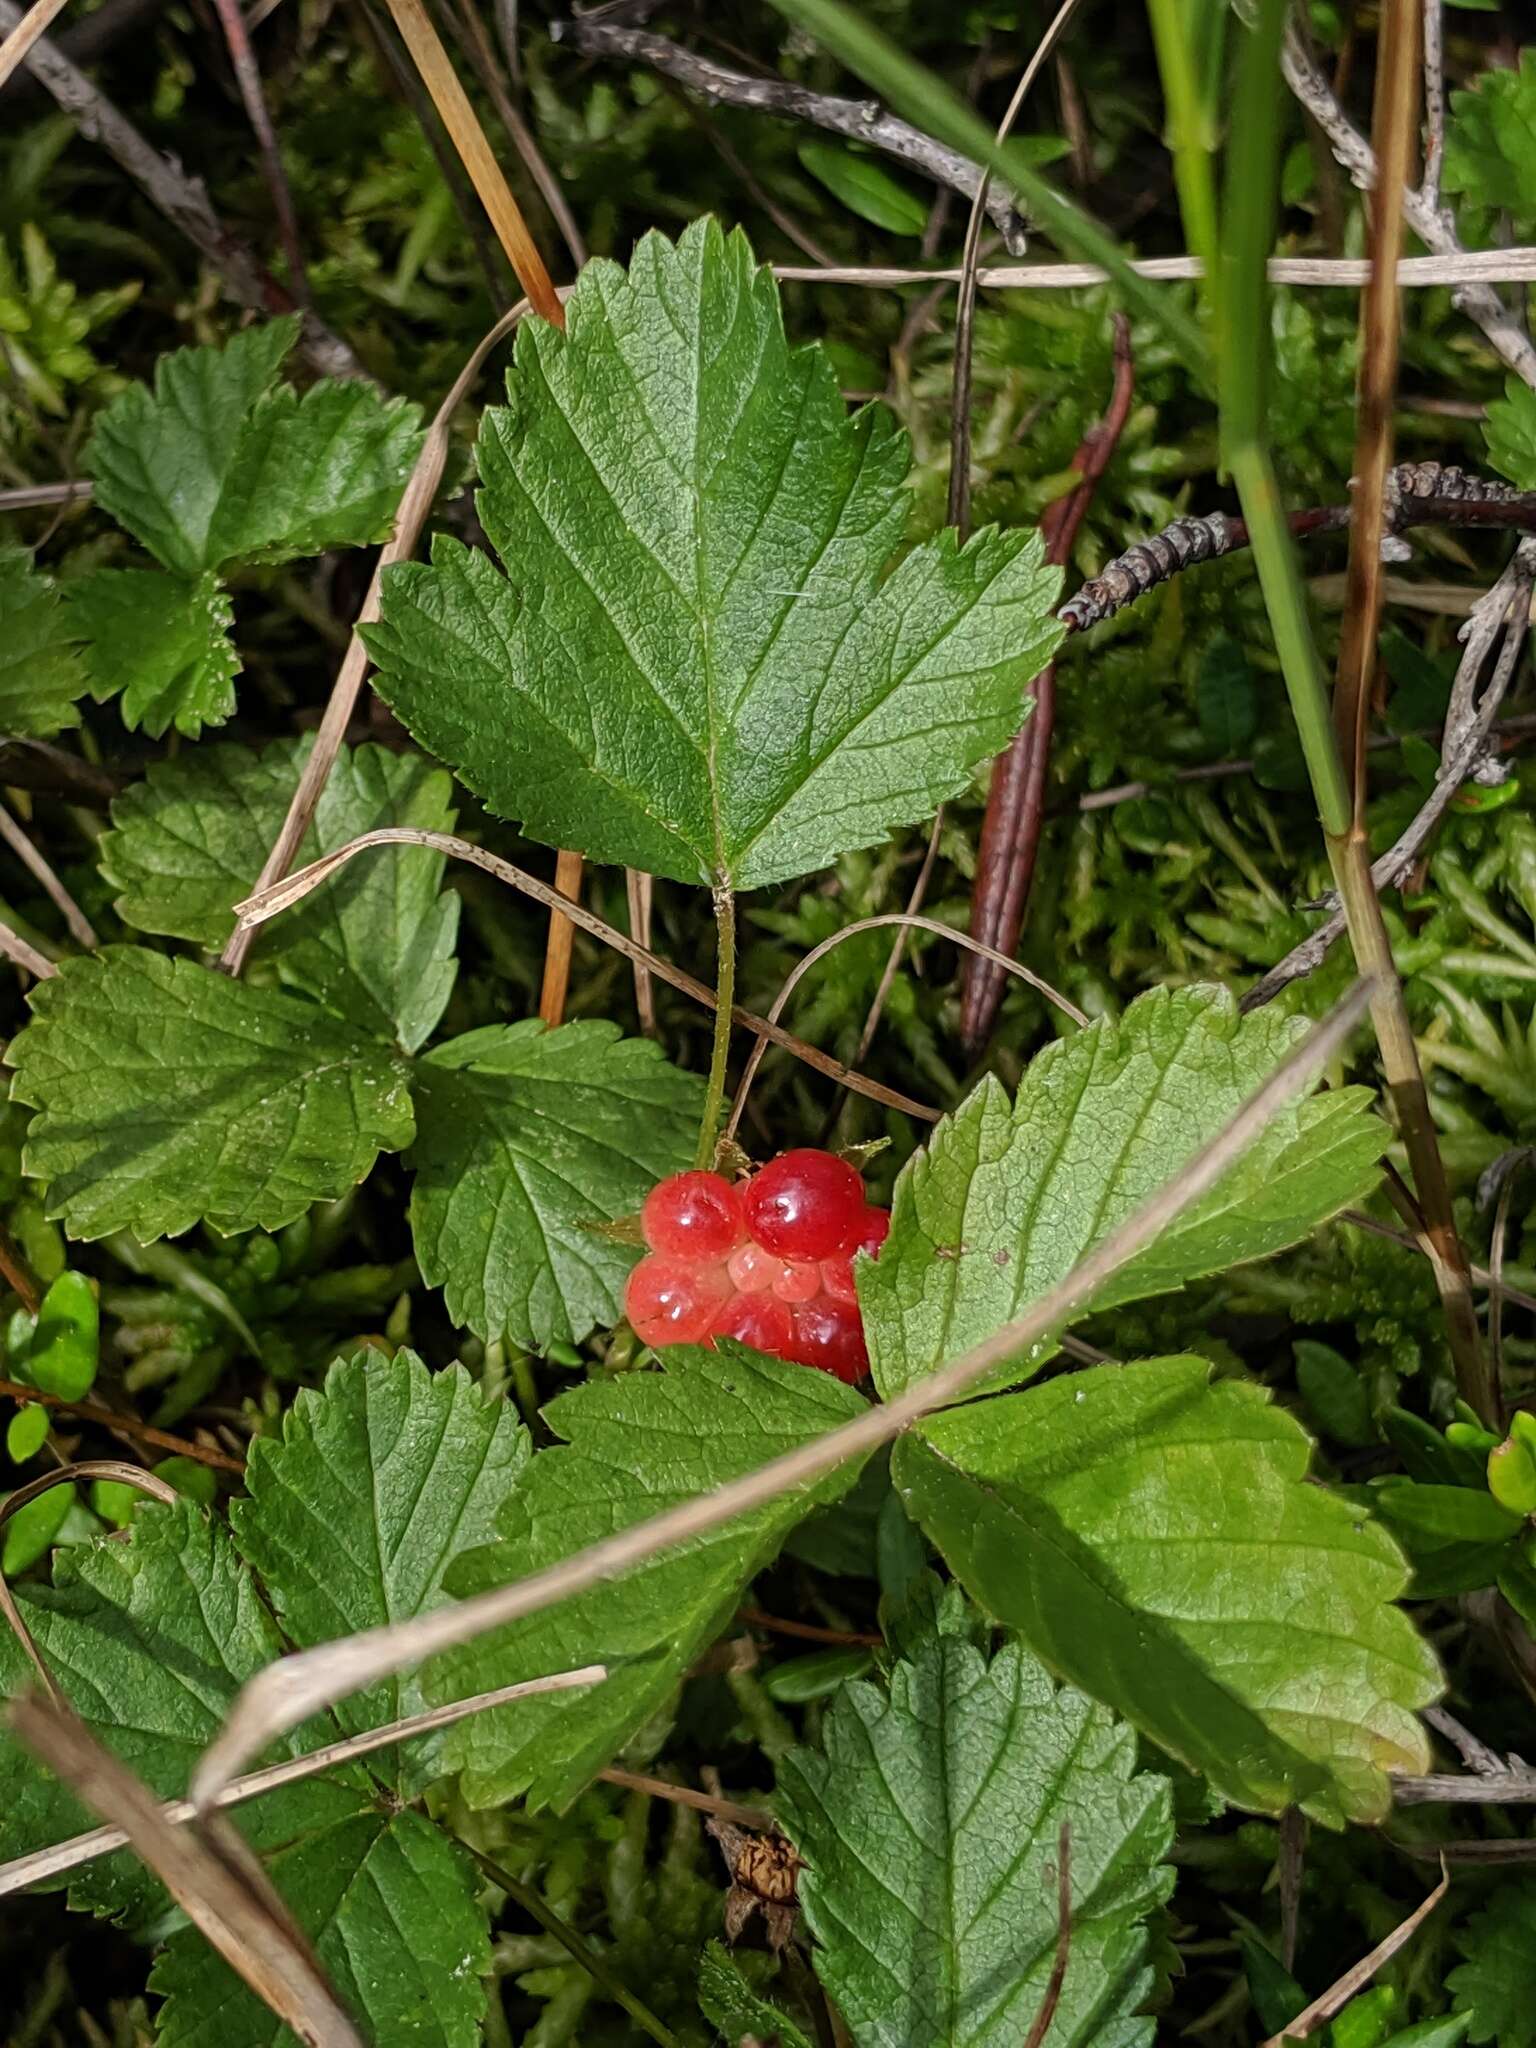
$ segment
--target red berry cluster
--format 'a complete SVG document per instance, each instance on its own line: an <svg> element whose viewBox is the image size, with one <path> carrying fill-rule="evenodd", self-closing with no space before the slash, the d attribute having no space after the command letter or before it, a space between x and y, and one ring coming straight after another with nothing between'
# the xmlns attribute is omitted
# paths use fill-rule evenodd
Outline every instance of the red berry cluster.
<svg viewBox="0 0 1536 2048"><path fill-rule="evenodd" d="M763 1352L831 1372L850 1385L864 1377L869 1365L851 1267L855 1252L877 1253L889 1230L889 1212L866 1204L861 1176L849 1162L823 1150L799 1149L783 1153L742 1184L702 1169L675 1174L651 1189L640 1219L649 1254L636 1265L626 1286L625 1311L640 1340L655 1347L686 1343L710 1346L717 1336L730 1337Z"/></svg>

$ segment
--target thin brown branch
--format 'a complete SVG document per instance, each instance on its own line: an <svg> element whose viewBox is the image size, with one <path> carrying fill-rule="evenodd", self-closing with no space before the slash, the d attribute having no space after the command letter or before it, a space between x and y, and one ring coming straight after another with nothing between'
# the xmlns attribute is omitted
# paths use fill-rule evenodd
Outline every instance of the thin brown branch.
<svg viewBox="0 0 1536 2048"><path fill-rule="evenodd" d="M707 1008L717 1007L714 989L643 946L584 907L558 896L553 888L484 849L450 835L405 828L384 828L364 835L237 905L236 935L252 933L257 926L295 904L358 853L380 846L423 846L452 855L484 870L551 911L557 910L577 926ZM777 1045L841 1085L923 1122L936 1122L940 1113L852 1069L743 1007L732 1006L732 1021Z"/></svg>
<svg viewBox="0 0 1536 2048"><path fill-rule="evenodd" d="M48 979L58 973L56 965L42 954L8 925L0 920L0 952L38 979Z"/></svg>
<svg viewBox="0 0 1536 2048"><path fill-rule="evenodd" d="M775 1026L799 982L821 959L844 942L864 932L892 926L923 930L957 944L969 953L997 964L999 971L1025 981L1080 1027L1089 1022L1083 1012L1028 967L956 928L922 915L890 912L859 920L837 930L800 958L789 971L769 1011L767 1023ZM723 1138L729 1142L737 1133L753 1081L766 1051L766 1034L760 1036L747 1060Z"/></svg>
<svg viewBox="0 0 1536 2048"><path fill-rule="evenodd" d="M538 145L537 139L508 93L490 39L471 0L454 0L453 25L492 103L499 120L532 179L566 245L573 267L579 271L589 259L585 240L559 182Z"/></svg>
<svg viewBox="0 0 1536 2048"><path fill-rule="evenodd" d="M346 654L339 669L315 739L278 836L253 886L257 895L286 875L308 830L351 721L369 660L358 629L378 620L382 574L387 567L412 555L441 482L449 449L451 419L490 353L513 329L526 310L524 301L504 315L476 346L435 415L397 509L393 536L380 552ZM253 941L254 927L236 926L221 954L219 966L233 977L240 973Z"/></svg>
<svg viewBox="0 0 1536 2048"><path fill-rule="evenodd" d="M0 836L33 875L63 917L72 937L85 949L94 949L99 942L93 927L55 871L4 803L0 800Z"/></svg>
<svg viewBox="0 0 1536 2048"><path fill-rule="evenodd" d="M648 66L712 101L807 123L877 149L939 184L973 197L983 180L979 166L885 111L877 102L851 100L823 94L779 78L754 77L706 59L661 35L584 15L551 24L551 36L586 55L620 59ZM1023 255L1025 227L1007 195L992 192L986 207L1012 253Z"/></svg>
<svg viewBox="0 0 1536 2048"><path fill-rule="evenodd" d="M1298 1934L1300 1907L1304 1878L1308 1822L1299 1806L1287 1806L1281 1816L1279 1830L1278 1878L1281 1906L1281 1963L1287 1972L1294 1972Z"/></svg>
<svg viewBox="0 0 1536 2048"><path fill-rule="evenodd" d="M1054 659L1032 681L1033 709L1023 728L994 764L978 851L971 905L971 930L977 937L1011 958L1019 943L1043 825L1056 696ZM1049 506L1041 522L1048 562L1064 566L1127 420L1134 394L1134 372L1128 321L1114 314L1114 379L1105 417L1083 438L1073 459L1079 482ZM991 1036L1002 1001L1005 980L995 964L974 957L966 963L960 1025L962 1045L973 1057Z"/></svg>
<svg viewBox="0 0 1536 2048"><path fill-rule="evenodd" d="M52 22L62 11L68 0L35 0L24 17L0 42L0 89L5 84Z"/></svg>
<svg viewBox="0 0 1536 2048"><path fill-rule="evenodd" d="M1451 1804L1504 1805L1536 1804L1536 1772L1490 1775L1433 1774L1420 1777L1395 1777L1392 1781L1393 1800L1400 1805Z"/></svg>
<svg viewBox="0 0 1536 2048"><path fill-rule="evenodd" d="M607 1666L595 1664L510 1685L421 1712L323 1746L236 1779L223 1789L217 1804L221 1811L352 1762L358 1758L440 1730L469 1717L533 1696L596 1685L607 1679ZM0 1865L0 1899L48 1881L123 1847L127 1838L120 1829L105 1826ZM187 1800L171 1800L160 1808L162 1819L175 1828L194 1820L194 1809Z"/></svg>
<svg viewBox="0 0 1536 2048"><path fill-rule="evenodd" d="M66 1704L28 1693L10 1705L9 1730L86 1805L120 1828L128 1843L224 1959L307 2048L367 2048L336 1996L306 1937L266 1879L256 1858L221 1820L181 1829L168 1824L148 1787L107 1752Z"/></svg>
<svg viewBox="0 0 1536 2048"><path fill-rule="evenodd" d="M260 70L252 50L239 0L213 0L225 40L234 76L256 141L289 272L288 284L295 301L308 312L314 310L294 205L276 133L266 102Z"/></svg>
<svg viewBox="0 0 1536 2048"><path fill-rule="evenodd" d="M1442 1867L1442 1880L1420 1905L1365 1956L1279 2032L1265 2041L1262 2048L1286 2048L1287 2043L1302 2040L1335 2017L1354 1996L1368 1985L1380 1969L1410 1940L1419 1927L1445 1896L1449 1886L1449 1876Z"/></svg>
<svg viewBox="0 0 1536 2048"><path fill-rule="evenodd" d="M237 1476L244 1473L244 1462L223 1452L156 1428L138 1418L92 1402L66 1399L6 1378L0 1378L0 1396L19 1402L35 1404L150 1445L158 1449ZM15 1274L6 1274L11 1285L20 1293ZM37 1299L34 1291L31 1312L36 1313Z"/></svg>
<svg viewBox="0 0 1536 2048"><path fill-rule="evenodd" d="M738 1802L716 1795L673 1784L669 1781L615 1767L608 1767L598 1772L599 1779L620 1788L637 1791L672 1804L681 1805L759 1832L771 1829L775 1824L773 1815L766 1809Z"/></svg>
<svg viewBox="0 0 1536 2048"><path fill-rule="evenodd" d="M27 57L28 68L88 139L100 143L156 207L199 251L236 302L267 314L297 311L292 295L264 270L215 215L201 181L186 175L170 158L163 156L47 37L41 38ZM300 346L311 367L323 375L368 379L369 374L351 347L311 312L302 312ZM0 30L11 31L23 17L16 0L0 0Z"/></svg>
<svg viewBox="0 0 1536 2048"><path fill-rule="evenodd" d="M1346 1210L1335 1220L1366 1231L1426 1258L1432 1256L1422 1236L1405 1230L1399 1230L1360 1211ZM1468 1269L1473 1283L1508 1303L1536 1314L1536 1298L1511 1284L1488 1269L1474 1264Z"/></svg>
<svg viewBox="0 0 1536 2048"><path fill-rule="evenodd" d="M1081 1312L1115 1272L1216 1186L1278 1111L1297 1096L1346 1042L1369 1006L1370 984L1359 982L1280 1064L1220 1132L1023 1314L889 1401L736 1479L589 1546L551 1567L407 1621L368 1630L347 1640L281 1659L244 1685L220 1734L203 1754L189 1791L194 1804L203 1811L251 1756L314 1713L423 1659L570 1599L819 1479L892 1441L921 1418L949 1405L981 1380Z"/></svg>
<svg viewBox="0 0 1536 2048"><path fill-rule="evenodd" d="M739 1618L752 1626L770 1633L830 1646L882 1648L886 1639L878 1633L832 1629L772 1615L755 1606L744 1606L738 1609Z"/></svg>

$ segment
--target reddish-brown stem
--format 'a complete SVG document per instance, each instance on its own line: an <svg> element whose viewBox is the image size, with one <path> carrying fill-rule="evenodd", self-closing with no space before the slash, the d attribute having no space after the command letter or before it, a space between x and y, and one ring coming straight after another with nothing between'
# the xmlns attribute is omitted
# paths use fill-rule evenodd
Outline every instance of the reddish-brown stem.
<svg viewBox="0 0 1536 2048"><path fill-rule="evenodd" d="M208 1466L239 1476L245 1471L242 1462L226 1454L158 1429L133 1417L91 1402L70 1401L24 1384L0 1378L0 1395L19 1402L34 1403Z"/></svg>
<svg viewBox="0 0 1536 2048"><path fill-rule="evenodd" d="M264 95L260 71L254 55L238 0L214 0L238 88L257 143L266 181L289 270L288 286L296 302L307 311L313 308L294 206L276 135Z"/></svg>
<svg viewBox="0 0 1536 2048"><path fill-rule="evenodd" d="M971 908L971 934L997 950L1012 954L1018 944L1040 838L1055 712L1055 664L1053 660L1033 681L1034 709L1024 728L996 762L982 830ZM1061 566L1067 561L1092 498L1125 425L1134 394L1134 373L1128 321L1116 314L1112 395L1103 419L1083 438L1073 462L1080 481L1048 507L1040 523L1048 561ZM974 955L967 963L963 988L960 1038L968 1053L975 1055L990 1036L1001 1003L1005 977L996 964Z"/></svg>

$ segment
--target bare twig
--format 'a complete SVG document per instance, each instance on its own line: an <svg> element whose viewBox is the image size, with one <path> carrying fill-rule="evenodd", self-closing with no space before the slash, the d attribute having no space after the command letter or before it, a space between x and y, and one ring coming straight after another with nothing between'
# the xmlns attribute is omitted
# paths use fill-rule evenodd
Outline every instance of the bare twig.
<svg viewBox="0 0 1536 2048"><path fill-rule="evenodd" d="M1424 1721L1454 1747L1469 1770L1481 1776L1496 1776L1506 1774L1509 1768L1505 1760L1458 1720L1441 1704L1425 1708L1423 1716Z"/></svg>
<svg viewBox="0 0 1536 2048"><path fill-rule="evenodd" d="M215 215L201 181L188 176L170 159L162 155L46 36L38 41L27 59L29 69L88 139L100 143L150 200L200 252L236 302L268 314L296 310L292 296L264 270ZM300 344L307 361L321 374L368 379L368 372L351 347L308 310L302 313ZM23 15L15 0L0 0L0 30L13 30Z"/></svg>
<svg viewBox="0 0 1536 2048"><path fill-rule="evenodd" d="M1502 1774L1496 1775L1435 1774L1419 1777L1402 1777L1392 1779L1393 1799L1399 1805L1448 1804L1505 1805L1536 1804L1536 1773Z"/></svg>
<svg viewBox="0 0 1536 2048"><path fill-rule="evenodd" d="M243 1462L223 1452L154 1427L134 1417L89 1401L71 1401L18 1382L0 1377L0 1396L20 1402L35 1404L153 1446L164 1451L236 1475L244 1474ZM36 1313L35 1297L31 1312ZM10 1284L17 1286L13 1275Z"/></svg>
<svg viewBox="0 0 1536 2048"><path fill-rule="evenodd" d="M1475 776L1487 759L1487 742L1497 712L1512 679L1528 631L1532 594L1536 587L1536 540L1524 539L1505 572L1473 609L1461 634L1464 648L1447 714L1441 763L1434 787L1394 845L1371 865L1376 888L1396 887L1405 879L1444 813L1469 776ZM1323 900L1333 913L1245 993L1241 1004L1246 1011L1262 1006L1288 986L1314 971L1345 931L1345 919L1333 891ZM1502 633L1503 642L1490 679L1479 697L1475 688L1490 648Z"/></svg>
<svg viewBox="0 0 1536 2048"><path fill-rule="evenodd" d="M382 575L387 566L411 556L442 479L447 458L451 420L490 352L511 332L528 307L525 300L505 314L476 346L435 415L397 509L393 536L380 552L346 654L339 669L315 739L278 836L257 878L252 893L258 894L286 875L308 830L355 709L369 661L358 628L378 620ZM253 941L255 928L237 925L222 951L219 966L230 975L239 975Z"/></svg>
<svg viewBox="0 0 1536 2048"><path fill-rule="evenodd" d="M591 1686L605 1681L608 1667L597 1664L517 1683L421 1712L332 1743L238 1778L225 1787L216 1804L224 1811L279 1788L318 1775L372 1753L435 1732L464 1719L532 1696ZM105 1826L0 1865L0 1899L57 1877L123 1847L128 1839L120 1828ZM161 1818L172 1827L184 1826L196 1816L189 1801L173 1799L160 1807Z"/></svg>
<svg viewBox="0 0 1536 2048"><path fill-rule="evenodd" d="M1035 707L1019 733L994 763L978 852L971 906L973 935L1011 957L1019 943L1044 819L1045 794L1054 724L1056 664L1053 658L1031 683ZM1048 562L1064 566L1129 415L1134 393L1134 372L1128 320L1120 313L1114 315L1114 375L1110 399L1103 419L1084 436L1073 458L1079 481L1048 507L1040 523ZM994 963L974 957L967 962L962 996L961 1041L973 1056L991 1035L1002 1000L1004 980Z"/></svg>
<svg viewBox="0 0 1536 2048"><path fill-rule="evenodd" d="M191 1830L169 1826L148 1787L107 1752L66 1705L31 1693L13 1702L8 1715L11 1732L61 1779L82 1802L120 1827L129 1845L160 1880L213 1947L308 2048L365 2048L365 2044L335 1995L307 1939L266 1878L256 1858L225 1823L214 1820Z"/></svg>
<svg viewBox="0 0 1536 2048"><path fill-rule="evenodd" d="M885 1638L880 1633L832 1629L772 1615L755 1606L744 1606L738 1609L738 1617L749 1625L774 1634L835 1647L858 1647L878 1649L884 1646Z"/></svg>
<svg viewBox="0 0 1536 2048"><path fill-rule="evenodd" d="M1041 2004L1024 2043L1024 2048L1040 2048L1049 2032L1057 2011L1070 1958L1072 1924L1071 1913L1071 1821L1063 1820L1059 1830L1056 1865L1058 1918L1058 1934L1052 1968Z"/></svg>
<svg viewBox="0 0 1536 2048"><path fill-rule="evenodd" d="M236 82L256 141L289 272L289 287L297 303L307 311L314 310L293 201L275 130L265 98L260 70L253 52L238 0L214 0Z"/></svg>
<svg viewBox="0 0 1536 2048"><path fill-rule="evenodd" d="M37 880L63 917L72 936L82 948L94 949L99 942L95 930L55 871L4 803L0 800L0 836Z"/></svg>
<svg viewBox="0 0 1536 2048"><path fill-rule="evenodd" d="M642 63L713 101L805 122L871 146L902 162L934 182L973 197L983 174L975 163L886 112L877 102L851 100L819 93L786 80L751 76L711 61L660 35L583 15L551 24L551 36L585 54ZM1007 194L992 193L986 207L1012 253L1022 255L1025 243L1024 225Z"/></svg>
<svg viewBox="0 0 1536 2048"><path fill-rule="evenodd" d="M6 1230L0 1226L0 1276L18 1297L27 1313L36 1316L41 1302L41 1290L36 1278L19 1248ZM0 1392L9 1383L0 1382Z"/></svg>
<svg viewBox="0 0 1536 2048"><path fill-rule="evenodd" d="M774 1826L774 1816L767 1810L617 1767L608 1767L596 1774L602 1781L623 1789L635 1790L670 1803L685 1806L760 1832Z"/></svg>
<svg viewBox="0 0 1536 2048"><path fill-rule="evenodd" d="M1265 2041L1262 2048L1286 2048L1286 2043L1306 2038L1333 2018L1411 1938L1418 1928L1447 1894L1450 1876L1442 1868L1442 1880L1420 1905L1372 1950L1276 2034Z"/></svg>
<svg viewBox="0 0 1536 2048"><path fill-rule="evenodd" d="M94 495L94 484L89 480L23 486L0 491L0 513L66 504L88 500Z"/></svg>
<svg viewBox="0 0 1536 2048"><path fill-rule="evenodd" d="M626 869L626 894L631 936L643 947L650 951L654 897L654 878L638 869ZM643 1035L654 1038L657 1028L655 995L648 966L637 960L632 963L638 1022Z"/></svg>
<svg viewBox="0 0 1536 2048"><path fill-rule="evenodd" d="M1443 160L1446 119L1444 68L1444 29L1442 0L1422 0L1422 55L1425 125L1423 172L1420 195L1425 206L1444 221L1440 195L1440 177Z"/></svg>
<svg viewBox="0 0 1536 2048"><path fill-rule="evenodd" d="M645 965L652 974L712 1010L717 1003L714 989L652 952L578 903L566 903L552 887L473 844L450 835L405 828L384 828L364 835L237 905L236 935L252 932L260 924L296 903L358 853L379 846L423 846L452 855L484 870L550 910L560 909L579 928L606 943L625 958ZM839 1084L924 1122L936 1122L940 1113L855 1071L775 1025L736 1005L731 1012L736 1024L770 1040Z"/></svg>
<svg viewBox="0 0 1536 2048"><path fill-rule="evenodd" d="M802 977L831 951L849 939L867 931L892 926L923 930L959 945L969 953L992 961L1001 973L1013 975L1027 983L1082 1028L1089 1022L1083 1012L1025 965L961 931L927 916L893 912L858 920L835 931L797 961L787 975L768 1013L767 1024L775 1025ZM766 1051L766 1034L760 1036L747 1060L724 1133L727 1142L736 1135L751 1086Z"/></svg>
<svg viewBox="0 0 1536 2048"><path fill-rule="evenodd" d="M342 1642L281 1659L246 1684L195 1773L189 1794L201 1812L253 1754L321 1709L427 1657L560 1603L801 1488L892 1441L915 1422L955 1401L974 1385L1082 1310L1117 1270L1218 1183L1280 1108L1295 1097L1343 1046L1369 1005L1370 985L1359 982L1282 1062L1221 1131L1029 1309L956 1359L886 1403L726 1484L589 1546L550 1568L403 1623L372 1629Z"/></svg>
<svg viewBox="0 0 1536 2048"><path fill-rule="evenodd" d="M68 0L35 0L24 17L0 42L0 89L5 84L66 4Z"/></svg>
<svg viewBox="0 0 1536 2048"><path fill-rule="evenodd" d="M56 965L39 952L9 926L0 920L0 952L38 979L48 979L59 972Z"/></svg>
<svg viewBox="0 0 1536 2048"><path fill-rule="evenodd" d="M1322 75L1313 64L1294 25L1288 29L1282 55L1282 69L1292 91L1323 130L1337 159L1360 190L1372 191L1378 178L1375 152L1351 124ZM1481 328L1496 353L1526 383L1536 388L1536 347L1488 283L1463 281L1454 290L1454 303ZM1403 196L1404 214L1413 231L1427 247L1443 257L1464 254L1454 226L1436 198L1410 188Z"/></svg>
<svg viewBox="0 0 1536 2048"><path fill-rule="evenodd" d="M567 247L574 268L580 270L587 261L587 246L563 190L539 147L535 135L514 104L504 85L496 56L478 12L468 0L455 0L455 25L501 122L536 186Z"/></svg>

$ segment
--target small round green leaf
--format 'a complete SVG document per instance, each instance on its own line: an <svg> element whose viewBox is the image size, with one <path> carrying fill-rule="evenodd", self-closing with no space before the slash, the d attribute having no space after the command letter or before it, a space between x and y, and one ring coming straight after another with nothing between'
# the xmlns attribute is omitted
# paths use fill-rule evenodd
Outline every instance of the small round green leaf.
<svg viewBox="0 0 1536 2048"><path fill-rule="evenodd" d="M12 1417L7 1431L6 1446L9 1457L15 1464L24 1464L37 1454L47 1437L50 1426L50 1417L47 1409L37 1404L30 1404L23 1407Z"/></svg>
<svg viewBox="0 0 1536 2048"><path fill-rule="evenodd" d="M75 1488L67 1483L51 1488L19 1510L4 1526L3 1548L0 1552L0 1568L8 1579L21 1573L48 1551L75 1502Z"/></svg>
<svg viewBox="0 0 1536 2048"><path fill-rule="evenodd" d="M42 1390L71 1401L83 1398L95 1381L99 1356L99 1309L95 1289L84 1274L67 1270L52 1284L44 1298L26 1363L30 1381Z"/></svg>
<svg viewBox="0 0 1536 2048"><path fill-rule="evenodd" d="M853 212L886 232L921 237L926 227L929 210L920 198L890 175L872 158L828 142L806 141L797 152L802 166Z"/></svg>

